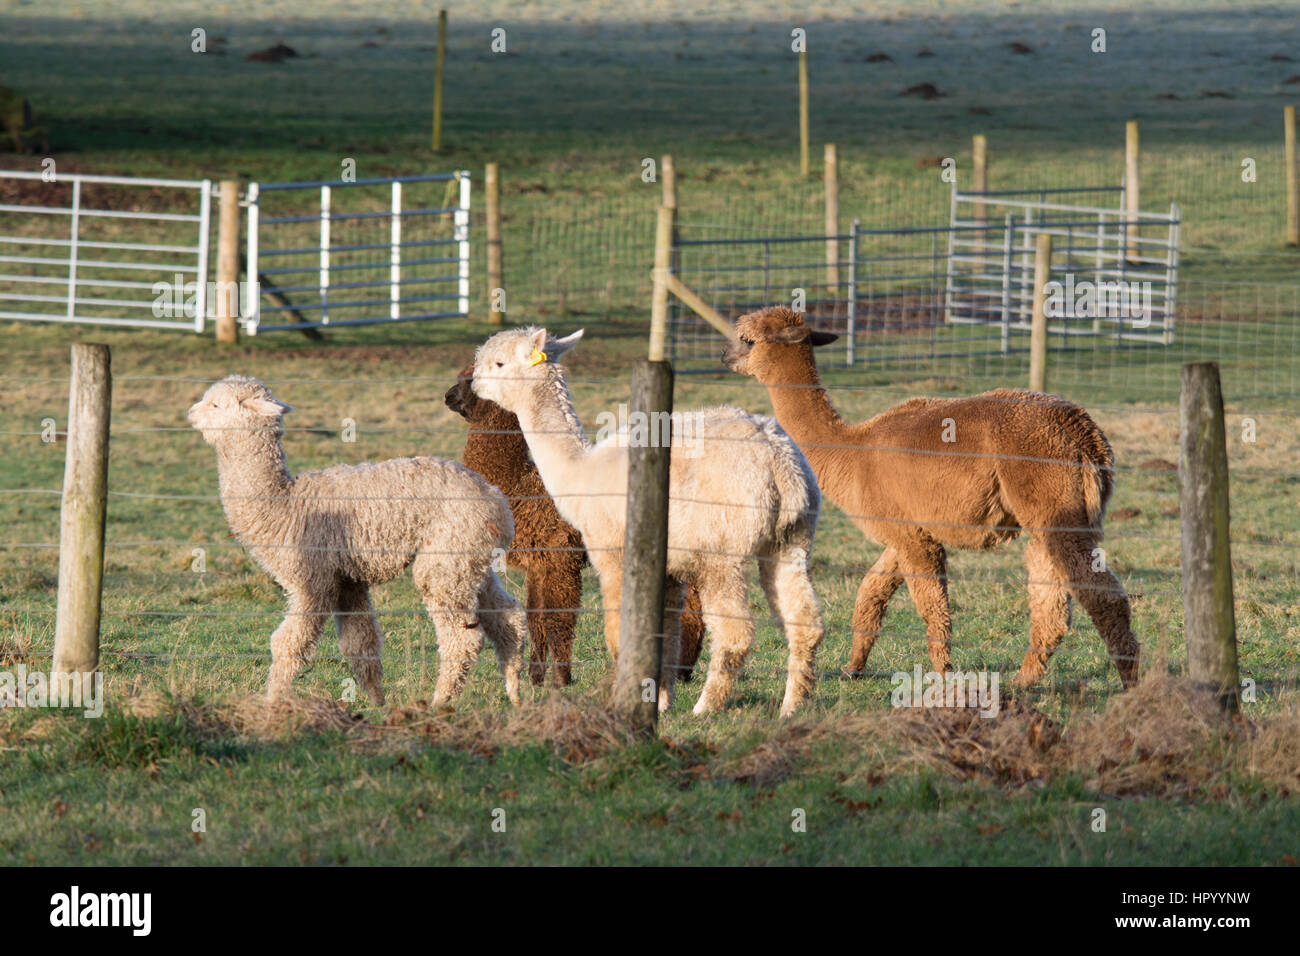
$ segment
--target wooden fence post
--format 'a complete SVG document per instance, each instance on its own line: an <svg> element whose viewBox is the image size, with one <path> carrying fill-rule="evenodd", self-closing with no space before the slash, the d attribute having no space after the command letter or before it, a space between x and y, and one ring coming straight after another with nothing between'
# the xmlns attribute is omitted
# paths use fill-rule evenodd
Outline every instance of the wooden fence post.
<svg viewBox="0 0 1300 956"><path fill-rule="evenodd" d="M670 448L661 446L657 414L671 414L673 382L672 366L662 359L639 362L633 369L630 415L646 414L651 438L646 444L629 448L628 491L617 677L614 697L616 710L636 732L652 736L657 720L662 664L668 525Z"/></svg>
<svg viewBox="0 0 1300 956"><path fill-rule="evenodd" d="M111 371L109 346L96 344L74 344L71 349L71 374L64 482L62 496L56 628L52 670L54 674L90 673L97 670L104 554L109 428L111 402Z"/></svg>
<svg viewBox="0 0 1300 956"><path fill-rule="evenodd" d="M675 169L675 160L672 154L666 154L661 157L660 164L660 170L662 189L662 205L676 213L677 205L677 199Z"/></svg>
<svg viewBox="0 0 1300 956"><path fill-rule="evenodd" d="M973 135L972 191L978 193L986 192L988 187L987 174L987 137L982 134ZM982 224L985 220L987 211L983 202L975 204L974 214L976 221Z"/></svg>
<svg viewBox="0 0 1300 956"><path fill-rule="evenodd" d="M805 178L809 175L810 167L810 157L809 92L806 40L804 47L799 53L799 92L800 126L800 159L801 177Z"/></svg>
<svg viewBox="0 0 1300 956"><path fill-rule="evenodd" d="M651 311L651 324L649 338L649 356L651 361L663 361L665 356L668 320L669 293L668 278L671 265L673 211L661 206L658 211L655 245Z"/></svg>
<svg viewBox="0 0 1300 956"><path fill-rule="evenodd" d="M445 10L439 10L436 49L432 147L434 152L440 151L442 139L443 88L447 15Z"/></svg>
<svg viewBox="0 0 1300 956"><path fill-rule="evenodd" d="M1296 107L1291 105L1284 107L1285 168L1287 207L1287 243L1293 246L1300 245L1300 169L1297 158Z"/></svg>
<svg viewBox="0 0 1300 956"><path fill-rule="evenodd" d="M665 356L669 272L672 241L673 210L661 206L657 220L652 311L648 361L636 365L633 371L630 415L647 415L650 439L645 446L630 447L618 663L614 697L615 710L638 734L653 735L656 726L662 670L662 644L667 556L670 448L660 442L663 432L656 425L656 415L672 413L673 372Z"/></svg>
<svg viewBox="0 0 1300 956"><path fill-rule="evenodd" d="M239 293L240 257L239 241L240 235L239 183L233 180L223 180L220 185L217 272L216 278L217 286L216 338L219 343L238 343L238 320L242 299Z"/></svg>
<svg viewBox="0 0 1300 956"><path fill-rule="evenodd" d="M1139 129L1138 121L1134 120L1126 122L1125 175L1126 210L1129 216L1126 258L1131 263L1135 263L1140 254L1137 222L1140 212L1140 190Z"/></svg>
<svg viewBox="0 0 1300 956"><path fill-rule="evenodd" d="M838 166L836 145L827 143L824 147L825 226L827 238L826 243L826 280L832 297L838 297L839 284L839 239L839 209Z"/></svg>
<svg viewBox="0 0 1300 956"><path fill-rule="evenodd" d="M497 163L486 163L485 168L485 206L486 226L489 318L490 324L503 325L508 305L505 299L503 269L503 252L500 201L499 168ZM502 292L501 310L495 308L497 289Z"/></svg>
<svg viewBox="0 0 1300 956"><path fill-rule="evenodd" d="M1180 492L1182 579L1189 672L1192 680L1212 687L1226 711L1235 712L1239 705L1239 686L1229 528L1229 478L1221 385L1217 362L1183 364L1180 406Z"/></svg>
<svg viewBox="0 0 1300 956"><path fill-rule="evenodd" d="M1050 269L1052 250L1052 235L1044 233L1037 237L1035 260L1033 298L1031 318L1030 363L1029 388L1034 391L1046 392L1047 347L1048 339L1045 286L1050 280Z"/></svg>

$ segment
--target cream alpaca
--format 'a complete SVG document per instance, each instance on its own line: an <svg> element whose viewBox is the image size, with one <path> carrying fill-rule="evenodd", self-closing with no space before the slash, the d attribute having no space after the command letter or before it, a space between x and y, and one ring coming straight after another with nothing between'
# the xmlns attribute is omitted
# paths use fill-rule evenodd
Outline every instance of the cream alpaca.
<svg viewBox="0 0 1300 956"><path fill-rule="evenodd" d="M217 451L221 499L231 530L252 556L288 593L289 613L271 637L272 663L267 689L270 699L287 695L296 676L310 659L328 616L334 614L341 650L362 687L375 704L383 703L380 627L369 599L369 586L393 579L409 565L437 631L440 660L434 703L443 705L458 697L487 636L494 647L510 701L518 703L525 615L491 570L492 550L508 548L513 535L512 514L501 492L463 465L434 458L398 459L289 475L282 445L282 414L291 410L254 379L232 375L212 386L188 412L189 421Z"/></svg>
<svg viewBox="0 0 1300 956"><path fill-rule="evenodd" d="M720 709L729 697L753 639L754 623L747 602L746 564L757 557L762 585L772 610L783 624L789 645L788 676L780 714L789 716L807 696L814 682L813 658L823 633L820 609L810 579L808 562L820 506L820 494L806 459L774 420L726 407L691 413L698 456L674 454L671 460L668 559L669 595L660 690L660 709L669 706L678 654L683 575L696 581L713 646L708 676L694 712L705 713ZM518 418L539 473L560 514L580 531L600 580L609 652L617 659L625 526L628 460L626 432L613 435L596 445L589 444L572 405L563 370L553 362L575 345L582 332L556 341L543 328L499 332L478 349L473 376L474 393L504 407Z"/></svg>

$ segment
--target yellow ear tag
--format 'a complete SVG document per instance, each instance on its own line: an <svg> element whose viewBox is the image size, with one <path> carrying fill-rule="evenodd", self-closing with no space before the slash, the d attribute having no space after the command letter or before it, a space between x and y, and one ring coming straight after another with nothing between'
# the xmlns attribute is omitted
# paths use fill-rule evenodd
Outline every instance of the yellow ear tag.
<svg viewBox="0 0 1300 956"><path fill-rule="evenodd" d="M530 367L547 361L547 355L542 351L535 348L530 356L529 363Z"/></svg>

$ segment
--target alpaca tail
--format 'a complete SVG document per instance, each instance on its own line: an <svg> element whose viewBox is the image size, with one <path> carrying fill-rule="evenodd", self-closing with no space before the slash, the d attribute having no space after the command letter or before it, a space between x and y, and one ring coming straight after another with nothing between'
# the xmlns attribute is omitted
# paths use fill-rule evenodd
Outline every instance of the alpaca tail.
<svg viewBox="0 0 1300 956"><path fill-rule="evenodd" d="M780 516L778 532L782 538L797 528L815 528L821 505L821 494L814 473L801 450L774 419L765 421L765 430L773 449L773 471L779 500Z"/></svg>
<svg viewBox="0 0 1300 956"><path fill-rule="evenodd" d="M1113 451L1103 432L1085 411L1078 409L1078 420L1076 430L1083 458L1083 481L1086 511L1089 525L1100 529L1104 518L1106 508L1112 493L1115 479Z"/></svg>

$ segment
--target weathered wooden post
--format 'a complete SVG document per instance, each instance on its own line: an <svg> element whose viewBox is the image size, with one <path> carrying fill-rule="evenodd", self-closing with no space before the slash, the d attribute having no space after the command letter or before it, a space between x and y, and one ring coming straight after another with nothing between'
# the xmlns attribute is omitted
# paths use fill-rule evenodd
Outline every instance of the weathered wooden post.
<svg viewBox="0 0 1300 956"><path fill-rule="evenodd" d="M826 243L826 280L832 298L837 298L839 289L839 210L838 169L836 145L827 143L824 147L825 226L827 238Z"/></svg>
<svg viewBox="0 0 1300 956"><path fill-rule="evenodd" d="M1297 157L1296 109L1294 105L1285 106L1284 115L1285 166L1287 207L1287 241L1289 245L1300 245L1300 169Z"/></svg>
<svg viewBox="0 0 1300 956"><path fill-rule="evenodd" d="M240 232L239 185L237 181L223 180L220 185L217 272L216 340L220 343L238 343L238 319L242 298L239 294L240 256L239 244Z"/></svg>
<svg viewBox="0 0 1300 956"><path fill-rule="evenodd" d="M499 168L497 163L486 163L485 168L485 205L487 248L489 322L494 325L503 325L508 305L505 297L503 271L503 252L500 203ZM500 309L495 308L500 295Z"/></svg>
<svg viewBox="0 0 1300 956"><path fill-rule="evenodd" d="M1050 268L1052 252L1052 236L1045 233L1038 236L1036 246L1031 324L1029 388L1034 391L1046 392L1047 352L1048 336L1046 306L1046 286L1050 279Z"/></svg>
<svg viewBox="0 0 1300 956"><path fill-rule="evenodd" d="M1180 406L1180 492L1182 579L1189 672L1194 681L1212 687L1224 709L1234 713L1239 707L1239 685L1229 527L1229 478L1221 385L1217 363L1187 363L1183 367Z"/></svg>
<svg viewBox="0 0 1300 956"><path fill-rule="evenodd" d="M65 469L62 497L56 629L52 670L54 674L91 673L98 668L100 620L104 554L111 385L110 349L104 344L74 344L71 349L71 371Z"/></svg>
<svg viewBox="0 0 1300 956"><path fill-rule="evenodd" d="M799 92L800 126L800 161L801 177L805 178L809 175L810 162L809 88L806 40L799 53Z"/></svg>
<svg viewBox="0 0 1300 956"><path fill-rule="evenodd" d="M662 190L662 206L672 211L675 216L677 208L677 199L675 169L675 160L672 154L666 154L661 157L660 164L660 171Z"/></svg>
<svg viewBox="0 0 1300 956"><path fill-rule="evenodd" d="M661 676L668 527L670 448L661 440L664 433L658 426L658 415L669 415L672 410L673 372L665 357L669 257L672 239L672 211L661 207L657 223L652 316L648 360L634 366L630 410L632 416L645 415L649 424L647 445L630 447L618 663L614 699L615 709L638 734L653 735L657 719Z"/></svg>
<svg viewBox="0 0 1300 956"><path fill-rule="evenodd" d="M1126 260L1131 263L1136 263L1140 253L1138 238L1138 220L1140 216L1140 190L1139 125L1137 120L1126 122L1125 181L1126 211L1130 218L1127 224L1127 243Z"/></svg>
<svg viewBox="0 0 1300 956"><path fill-rule="evenodd" d="M432 147L434 152L440 151L442 139L443 90L447 15L445 10L439 10L436 48Z"/></svg>
<svg viewBox="0 0 1300 956"><path fill-rule="evenodd" d="M982 134L973 135L972 192L981 193L987 192L988 187L987 172L987 137ZM986 211L985 204L981 202L975 205L974 214L976 221L982 224L986 218Z"/></svg>

